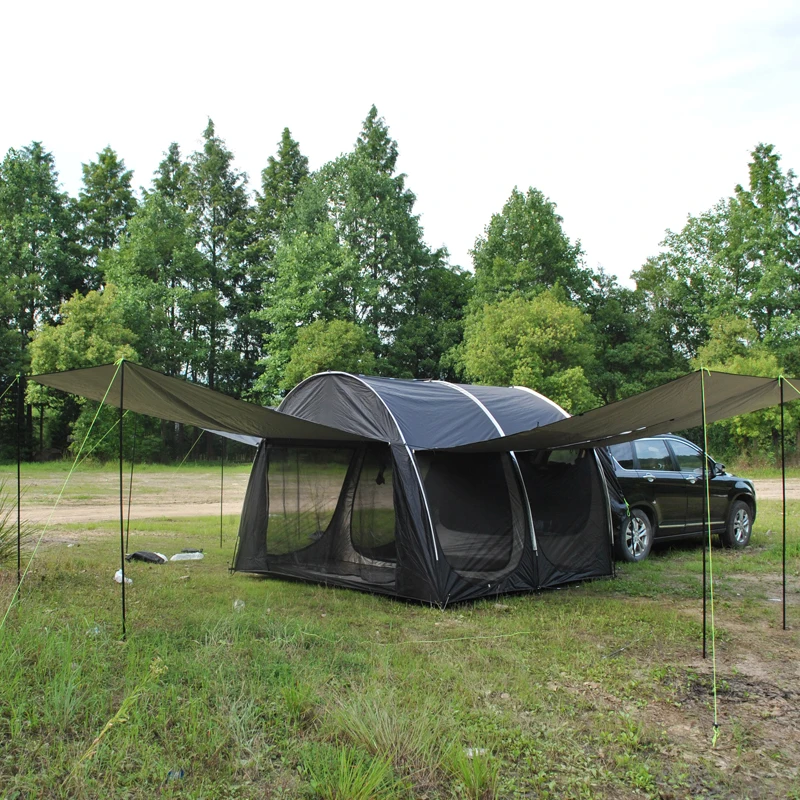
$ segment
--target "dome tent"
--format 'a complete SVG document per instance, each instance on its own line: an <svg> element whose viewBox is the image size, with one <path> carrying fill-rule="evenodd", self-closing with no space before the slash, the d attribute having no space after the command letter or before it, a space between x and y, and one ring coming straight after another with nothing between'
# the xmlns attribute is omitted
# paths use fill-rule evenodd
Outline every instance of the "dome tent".
<svg viewBox="0 0 800 800"><path fill-rule="evenodd" d="M310 377L292 390L278 409L285 414L350 433L362 442L263 440L259 446L245 499L233 568L239 571L304 579L367 590L441 605L501 593L532 590L612 573L611 503L599 457L593 449L477 453L448 451L452 448L524 432L568 417L561 407L529 389L455 385L437 381L400 380L327 372Z"/></svg>

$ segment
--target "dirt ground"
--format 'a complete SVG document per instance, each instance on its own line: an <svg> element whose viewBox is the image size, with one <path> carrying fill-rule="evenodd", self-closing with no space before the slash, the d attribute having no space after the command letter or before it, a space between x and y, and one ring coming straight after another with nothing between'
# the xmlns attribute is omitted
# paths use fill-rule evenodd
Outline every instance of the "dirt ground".
<svg viewBox="0 0 800 800"><path fill-rule="evenodd" d="M187 477L165 472L135 475L130 506L128 500L128 482L124 480L123 514L133 519L168 517L213 516L220 513L220 477L218 473L209 472L195 473ZM65 524L70 523L107 521L119 518L118 476L112 473L94 475L91 484L78 487L77 492L68 488L55 506L64 477L36 478L27 482L22 505L22 517L36 523ZM225 515L240 513L249 475L245 471L239 470L225 476L222 488L222 510ZM781 499L781 481L777 479L755 481L757 497L763 499ZM800 479L787 480L787 499L800 499Z"/></svg>

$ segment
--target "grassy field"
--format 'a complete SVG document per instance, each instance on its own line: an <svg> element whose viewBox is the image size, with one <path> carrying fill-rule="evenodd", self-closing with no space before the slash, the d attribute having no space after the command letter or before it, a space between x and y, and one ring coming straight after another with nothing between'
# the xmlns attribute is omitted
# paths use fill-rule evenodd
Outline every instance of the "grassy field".
<svg viewBox="0 0 800 800"><path fill-rule="evenodd" d="M789 504L789 631L780 630L780 504L765 500L761 505L752 547L735 553L713 548L719 738L713 745L714 685L711 659L701 659L701 548L694 542L656 550L646 563L619 567L617 577L534 595L508 597L440 610L336 588L228 574L238 517L223 518L224 544L219 547L219 517L136 520L129 549L152 549L170 555L187 546L204 548L204 561L128 565L127 641L120 641L120 587L112 581L119 564L118 523L56 525L48 533L0 634L0 785L1 797L362 798L800 798L800 702L798 660L800 541L800 501ZM15 588L15 573L0 570L0 613L5 613Z"/></svg>

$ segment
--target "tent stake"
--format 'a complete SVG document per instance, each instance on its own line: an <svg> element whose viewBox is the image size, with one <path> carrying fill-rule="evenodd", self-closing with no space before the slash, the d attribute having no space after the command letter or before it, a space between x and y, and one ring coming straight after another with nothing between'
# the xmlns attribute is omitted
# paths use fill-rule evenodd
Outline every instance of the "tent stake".
<svg viewBox="0 0 800 800"><path fill-rule="evenodd" d="M21 374L17 374L16 378L17 384L17 400L16 417L17 433L16 450L17 472L17 574L18 590L21 585L21 449L22 427L22 411L23 407Z"/></svg>
<svg viewBox="0 0 800 800"><path fill-rule="evenodd" d="M785 437L784 414L784 380L781 375L779 382L780 388L780 409L781 431L781 465L782 487L782 622L784 632L787 628L786 621L786 484L785 461Z"/></svg>
<svg viewBox="0 0 800 800"><path fill-rule="evenodd" d="M125 546L123 500L123 489L124 485L123 474L123 437L124 395L124 359L120 366L120 394L119 417L119 495L120 529L121 585L122 635L122 640L126 641L126 617L125 574Z"/></svg>
<svg viewBox="0 0 800 800"><path fill-rule="evenodd" d="M221 454L221 471L220 478L221 476L220 493L220 550L223 546L223 499L224 477L224 471L225 449L226 440L223 437L222 441Z"/></svg>

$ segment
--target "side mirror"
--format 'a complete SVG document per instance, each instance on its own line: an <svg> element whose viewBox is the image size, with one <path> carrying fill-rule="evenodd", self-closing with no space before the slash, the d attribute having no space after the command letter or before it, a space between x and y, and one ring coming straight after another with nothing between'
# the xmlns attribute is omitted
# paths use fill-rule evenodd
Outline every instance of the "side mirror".
<svg viewBox="0 0 800 800"><path fill-rule="evenodd" d="M714 463L713 476L720 476L725 474L725 466L720 463Z"/></svg>

